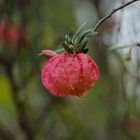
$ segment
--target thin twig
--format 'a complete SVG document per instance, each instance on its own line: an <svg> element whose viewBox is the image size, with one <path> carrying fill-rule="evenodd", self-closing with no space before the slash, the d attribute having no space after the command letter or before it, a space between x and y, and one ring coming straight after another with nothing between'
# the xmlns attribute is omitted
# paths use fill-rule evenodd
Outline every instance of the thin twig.
<svg viewBox="0 0 140 140"><path fill-rule="evenodd" d="M137 1L140 1L138 0L132 0L122 5L117 8L114 9L108 14L97 22L97 23L93 29L93 31L96 31L99 27L101 24L102 24L116 12L131 4Z"/></svg>
<svg viewBox="0 0 140 140"><path fill-rule="evenodd" d="M113 51L126 48L139 47L140 47L140 43L137 43L129 45L117 46L112 46L110 49L109 47L109 51Z"/></svg>

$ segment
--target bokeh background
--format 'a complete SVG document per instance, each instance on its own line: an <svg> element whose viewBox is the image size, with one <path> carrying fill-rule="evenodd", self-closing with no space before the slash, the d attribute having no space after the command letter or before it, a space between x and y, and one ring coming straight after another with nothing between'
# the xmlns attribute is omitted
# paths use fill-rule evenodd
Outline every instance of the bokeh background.
<svg viewBox="0 0 140 140"><path fill-rule="evenodd" d="M116 13L98 29L98 34L89 42L88 47L90 50L88 54L93 57L99 68L100 73L100 77L95 87L88 91L86 95L82 97L77 97L71 96L63 98L56 98L47 93L41 82L41 71L47 59L37 55L43 49L50 49L55 50L61 48L64 40L65 34L73 34L79 25L88 20L88 28L94 27L98 20L103 17L114 8L129 0L0 0L0 140L140 140L140 51L139 47L140 37L140 2L137 2L127 7Z"/></svg>

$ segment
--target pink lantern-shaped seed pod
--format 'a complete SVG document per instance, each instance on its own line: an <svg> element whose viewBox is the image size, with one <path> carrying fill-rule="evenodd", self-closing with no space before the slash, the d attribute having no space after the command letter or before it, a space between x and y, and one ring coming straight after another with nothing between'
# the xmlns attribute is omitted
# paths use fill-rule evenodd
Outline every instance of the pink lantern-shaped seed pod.
<svg viewBox="0 0 140 140"><path fill-rule="evenodd" d="M45 65L42 71L42 82L45 87L52 95L62 97L70 95L81 96L88 90L95 85L95 84L98 79L99 75L97 66L91 57L83 53L79 53L75 55L74 55L66 53L58 55L57 55L49 59L49 60Z"/></svg>
<svg viewBox="0 0 140 140"><path fill-rule="evenodd" d="M70 95L80 96L84 95L85 92L95 85L99 77L98 67L90 56L86 55L89 49L87 48L86 47L88 42L90 38L96 34L98 33L96 32L95 32L91 29L84 31L83 32L83 28L86 24L87 23L83 23L77 30L73 36L65 35L65 40L62 45L64 47L60 49L55 51L56 52L49 50L45 50L41 51L40 55L42 55L48 58L50 58L46 64L45 65L42 71L42 82L47 91L51 94L55 96L64 97Z"/></svg>

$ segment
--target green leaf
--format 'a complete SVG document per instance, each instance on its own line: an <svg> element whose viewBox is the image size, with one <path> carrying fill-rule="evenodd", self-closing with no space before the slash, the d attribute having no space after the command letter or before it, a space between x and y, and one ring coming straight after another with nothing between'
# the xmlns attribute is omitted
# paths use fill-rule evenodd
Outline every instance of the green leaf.
<svg viewBox="0 0 140 140"><path fill-rule="evenodd" d="M64 43L62 44L65 50L69 53L73 53L73 51Z"/></svg>
<svg viewBox="0 0 140 140"><path fill-rule="evenodd" d="M90 39L92 39L90 38L96 34L98 33L96 32L90 32L84 36L80 41L79 43L78 50L81 50L82 51L86 46L89 40Z"/></svg>
<svg viewBox="0 0 140 140"><path fill-rule="evenodd" d="M87 45L89 39L87 38L83 39L85 40L81 40L83 41L79 44L78 49L78 50L82 51Z"/></svg>
<svg viewBox="0 0 140 140"><path fill-rule="evenodd" d="M66 51L64 50L66 49L62 48L55 51L55 52L59 54L64 53Z"/></svg>
<svg viewBox="0 0 140 140"><path fill-rule="evenodd" d="M67 46L68 45L72 44L72 42L71 38L67 35L65 35L65 41L67 42Z"/></svg>
<svg viewBox="0 0 140 140"><path fill-rule="evenodd" d="M82 30L85 26L87 23L88 22L84 22L77 30L72 39L72 43L75 44L75 39L78 37Z"/></svg>
<svg viewBox="0 0 140 140"><path fill-rule="evenodd" d="M86 49L82 50L82 52L86 54L89 50L87 47Z"/></svg>
<svg viewBox="0 0 140 140"><path fill-rule="evenodd" d="M75 45L77 46L79 43L84 37L86 35L90 32L92 31L87 30L89 31L84 31L79 34L75 40Z"/></svg>
<svg viewBox="0 0 140 140"><path fill-rule="evenodd" d="M65 45L69 46L67 45L69 45L67 41L64 41ZM63 45L63 44L62 43L62 45Z"/></svg>
<svg viewBox="0 0 140 140"><path fill-rule="evenodd" d="M80 34L76 40L76 43L77 47L79 43L80 45L80 43L84 38L90 34L92 34L92 36L96 35L98 33L91 30L93 29L91 29L86 31L85 31L81 33L81 36Z"/></svg>

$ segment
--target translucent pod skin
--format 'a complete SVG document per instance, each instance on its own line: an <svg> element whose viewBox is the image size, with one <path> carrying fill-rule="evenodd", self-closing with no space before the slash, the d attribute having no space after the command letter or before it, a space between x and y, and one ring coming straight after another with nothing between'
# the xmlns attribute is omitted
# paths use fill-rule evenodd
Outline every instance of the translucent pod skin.
<svg viewBox="0 0 140 140"><path fill-rule="evenodd" d="M42 82L45 87L49 93L55 96L63 97L66 96L70 95L81 96L88 90L95 85L95 84L98 79L99 75L97 66L91 57L83 53L79 53L75 55L67 54L69 53L65 53L63 54L57 55L49 59L49 60L45 65L43 70L42 71Z"/></svg>

